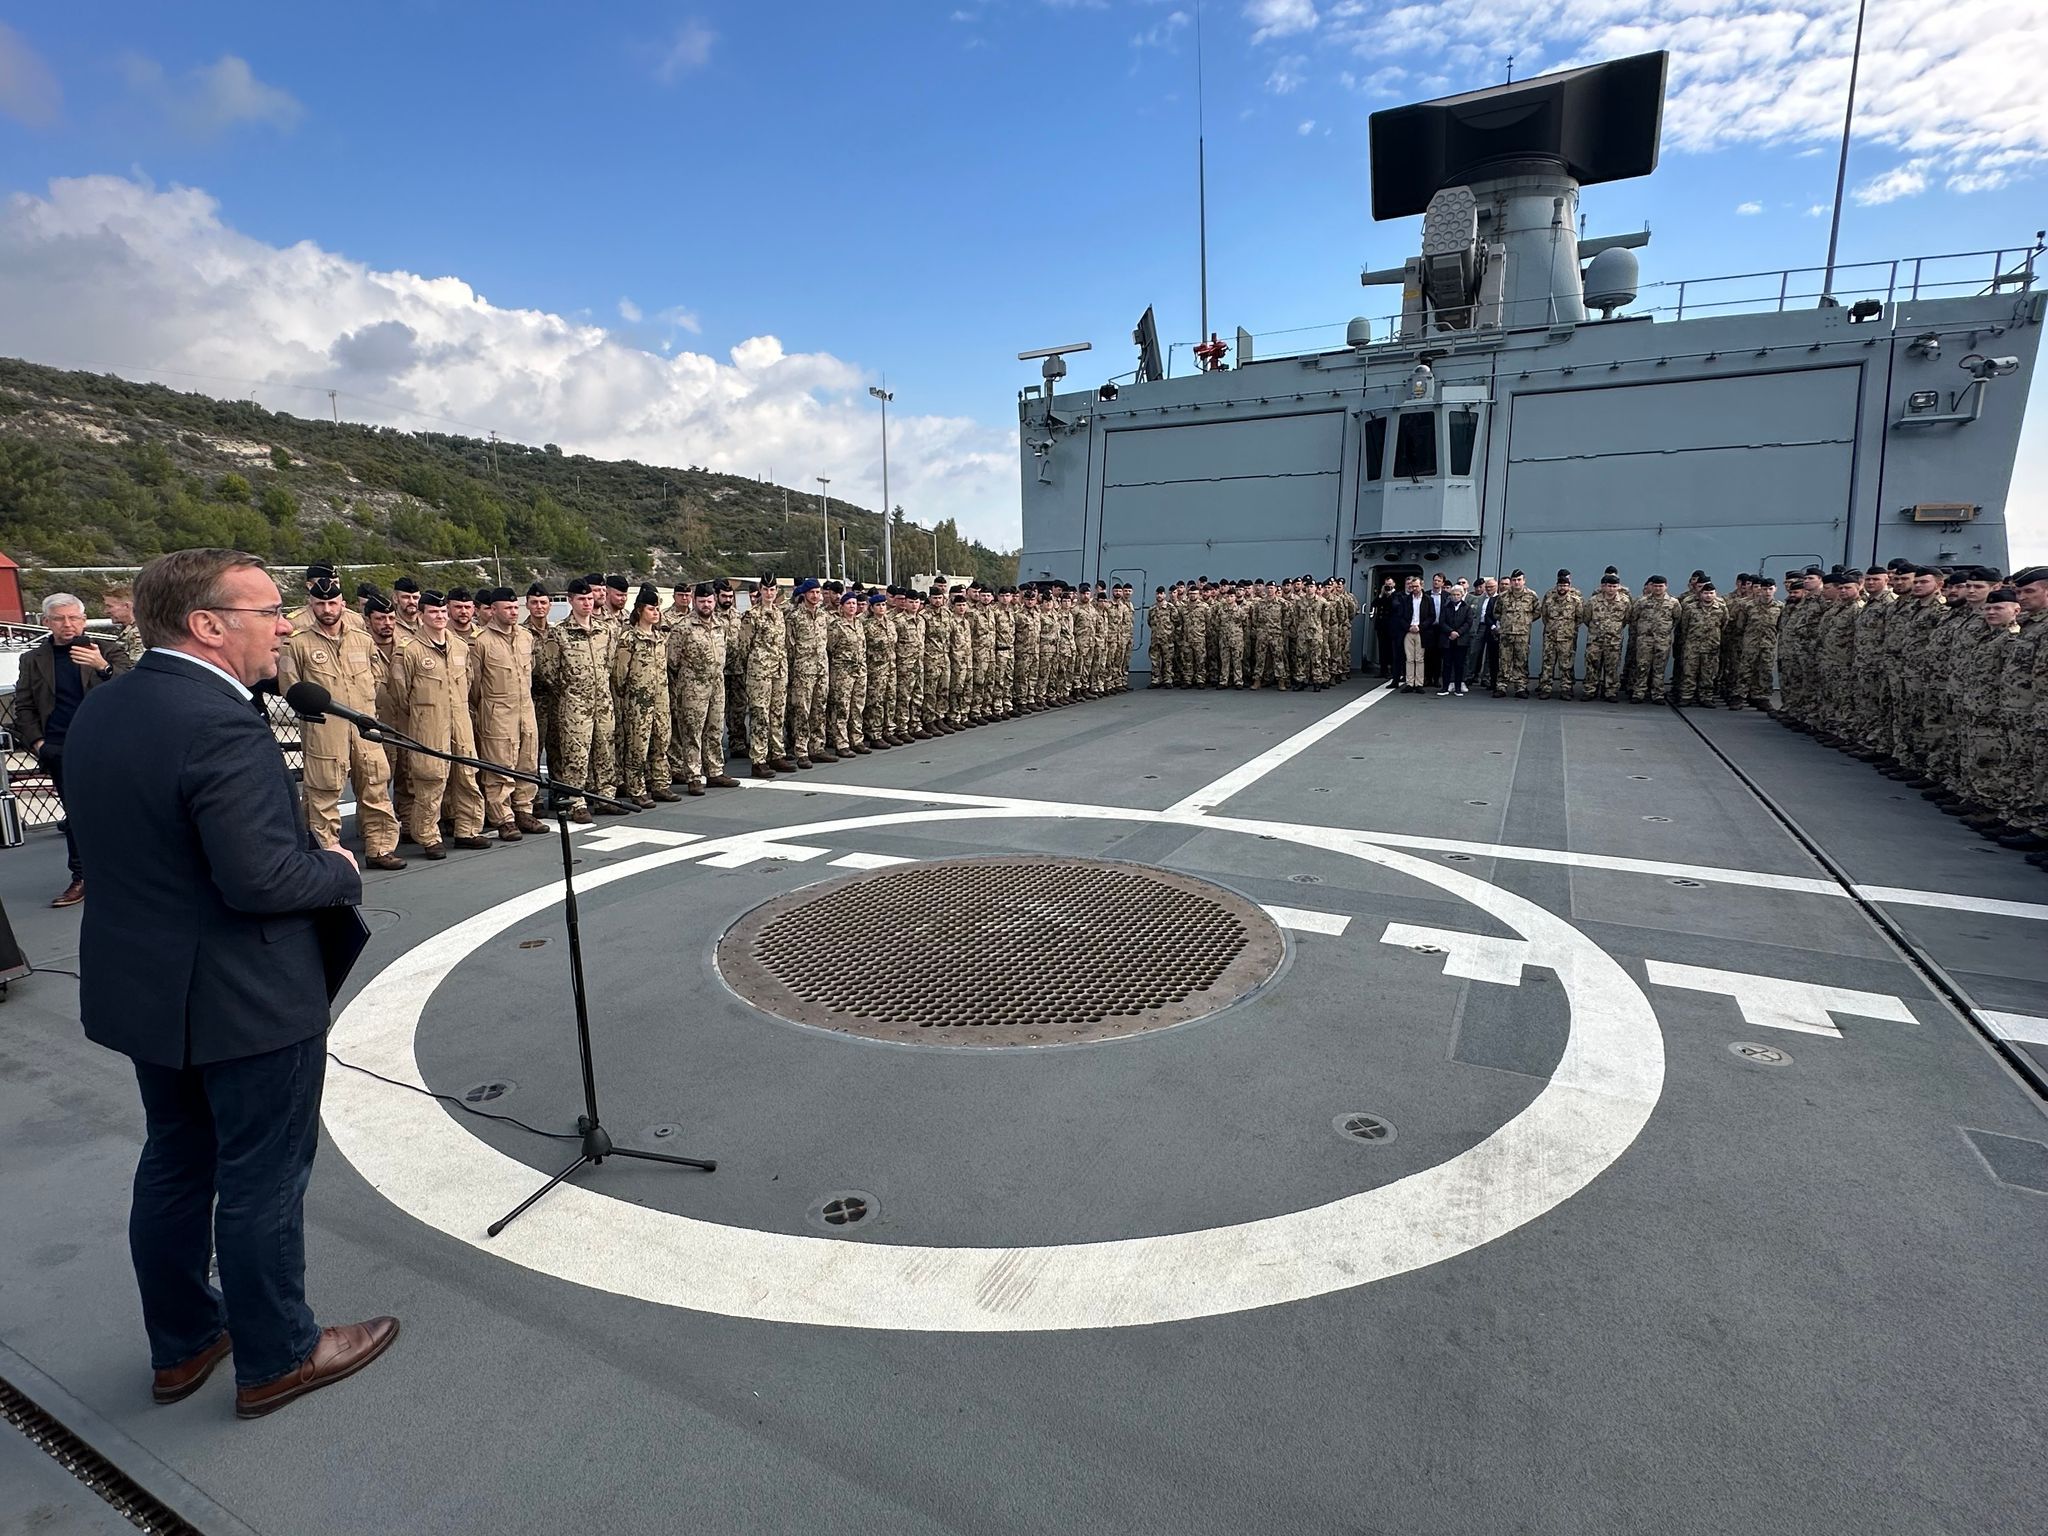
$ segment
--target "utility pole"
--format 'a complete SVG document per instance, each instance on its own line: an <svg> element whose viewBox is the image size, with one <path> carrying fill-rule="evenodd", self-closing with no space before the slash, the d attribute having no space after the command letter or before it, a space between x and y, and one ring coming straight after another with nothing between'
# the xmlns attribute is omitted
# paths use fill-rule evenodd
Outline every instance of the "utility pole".
<svg viewBox="0 0 2048 1536"><path fill-rule="evenodd" d="M824 578L831 579L831 555L829 517L829 507L826 490L830 482L830 477L816 477L820 487L820 499L821 517L824 522Z"/></svg>
<svg viewBox="0 0 2048 1536"><path fill-rule="evenodd" d="M338 412L338 391L331 389L327 391L329 396L331 409L333 416L334 424L338 427L339 423Z"/></svg>
<svg viewBox="0 0 2048 1536"><path fill-rule="evenodd" d="M1195 19L1197 39L1198 159L1198 219L1199 241L1200 335L1205 342L1209 335L1207 299L1206 253L1205 101L1204 94L1201 3L1196 0ZM1050 411L1051 388L1049 384L1046 393Z"/></svg>
<svg viewBox="0 0 2048 1536"><path fill-rule="evenodd" d="M894 585L891 522L891 507L889 494L887 405L894 399L893 393L881 388L870 386L869 393L881 403L882 427L882 467L883 489L882 507L884 574L884 585Z"/></svg>

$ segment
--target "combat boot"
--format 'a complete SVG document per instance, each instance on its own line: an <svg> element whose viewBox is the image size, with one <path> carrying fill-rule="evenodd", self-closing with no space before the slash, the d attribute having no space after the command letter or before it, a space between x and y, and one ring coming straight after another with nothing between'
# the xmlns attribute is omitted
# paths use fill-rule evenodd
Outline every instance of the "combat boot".
<svg viewBox="0 0 2048 1536"><path fill-rule="evenodd" d="M731 775L722 772L708 778L705 782L712 787L724 788L739 787L739 780Z"/></svg>
<svg viewBox="0 0 2048 1536"><path fill-rule="evenodd" d="M587 825L592 823L593 817L591 810L586 806L577 808L570 813L568 819L572 824L581 825Z"/></svg>
<svg viewBox="0 0 2048 1536"><path fill-rule="evenodd" d="M800 763L784 756L776 756L768 759L767 766L780 774L797 771Z"/></svg>
<svg viewBox="0 0 2048 1536"><path fill-rule="evenodd" d="M524 833L545 833L550 830L547 823L527 812L515 811L514 821L518 830Z"/></svg>
<svg viewBox="0 0 2048 1536"><path fill-rule="evenodd" d="M625 807L604 802L599 802L592 808L595 814L601 816L622 816L632 814Z"/></svg>
<svg viewBox="0 0 2048 1536"><path fill-rule="evenodd" d="M457 836L449 839L450 846L469 851L488 851L491 845L487 839L481 835L474 836Z"/></svg>
<svg viewBox="0 0 2048 1536"><path fill-rule="evenodd" d="M775 771L764 763L754 763L751 768L751 777L760 780L772 780L777 776Z"/></svg>
<svg viewBox="0 0 2048 1536"><path fill-rule="evenodd" d="M508 821L493 827L500 842L513 842L523 840L523 836L515 822Z"/></svg>
<svg viewBox="0 0 2048 1536"><path fill-rule="evenodd" d="M812 753L812 763L817 764L829 764L839 762L839 757L835 752L828 750L819 750Z"/></svg>
<svg viewBox="0 0 2048 1536"><path fill-rule="evenodd" d="M677 794L670 788L664 786L651 790L651 797L653 801L672 803L680 802L683 797Z"/></svg>

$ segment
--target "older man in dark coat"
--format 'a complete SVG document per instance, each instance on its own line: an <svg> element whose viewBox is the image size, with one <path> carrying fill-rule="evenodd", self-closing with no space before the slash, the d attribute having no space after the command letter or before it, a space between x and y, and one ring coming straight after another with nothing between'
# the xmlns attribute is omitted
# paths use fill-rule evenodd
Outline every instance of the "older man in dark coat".
<svg viewBox="0 0 2048 1536"><path fill-rule="evenodd" d="M136 581L136 615L148 650L133 671L83 701L67 738L67 785L75 833L96 885L80 934L81 1016L88 1037L133 1058L145 1114L146 1140L135 1178L129 1236L160 1403L191 1395L229 1351L236 1355L237 1416L256 1417L356 1371L382 1353L398 1332L394 1318L322 1330L304 1299L303 1198L315 1152L331 995L362 945L360 874L347 850L316 850L298 821L291 782L253 686L275 677L278 645L291 632L276 587L257 559L234 551L199 549L164 555ZM208 1283L209 1256L217 1252L221 1288Z"/></svg>

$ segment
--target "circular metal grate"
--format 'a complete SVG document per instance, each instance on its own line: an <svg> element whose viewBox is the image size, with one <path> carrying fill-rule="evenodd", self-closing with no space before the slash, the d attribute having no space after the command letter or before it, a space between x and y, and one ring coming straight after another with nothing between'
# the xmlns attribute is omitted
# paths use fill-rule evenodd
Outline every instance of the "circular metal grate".
<svg viewBox="0 0 2048 1536"><path fill-rule="evenodd" d="M1051 1045L1123 1037L1205 1016L1246 995L1273 975L1285 952L1279 929L1257 905L1200 880L1169 871L1101 861L1033 856L926 862L871 872L785 895L752 911L726 932L717 948L720 972L741 998L790 1021L867 1037L916 1044L983 1046Z"/></svg>

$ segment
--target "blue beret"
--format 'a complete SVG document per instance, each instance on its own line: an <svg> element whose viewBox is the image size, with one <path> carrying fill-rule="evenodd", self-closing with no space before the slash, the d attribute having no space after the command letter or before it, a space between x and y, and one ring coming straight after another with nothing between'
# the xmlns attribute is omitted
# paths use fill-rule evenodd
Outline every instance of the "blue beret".
<svg viewBox="0 0 2048 1536"><path fill-rule="evenodd" d="M867 600L871 606L884 603L888 600L888 594L878 590L872 590L868 593Z"/></svg>
<svg viewBox="0 0 2048 1536"><path fill-rule="evenodd" d="M801 596L820 587L818 578L806 577L797 582L794 589L794 595Z"/></svg>

